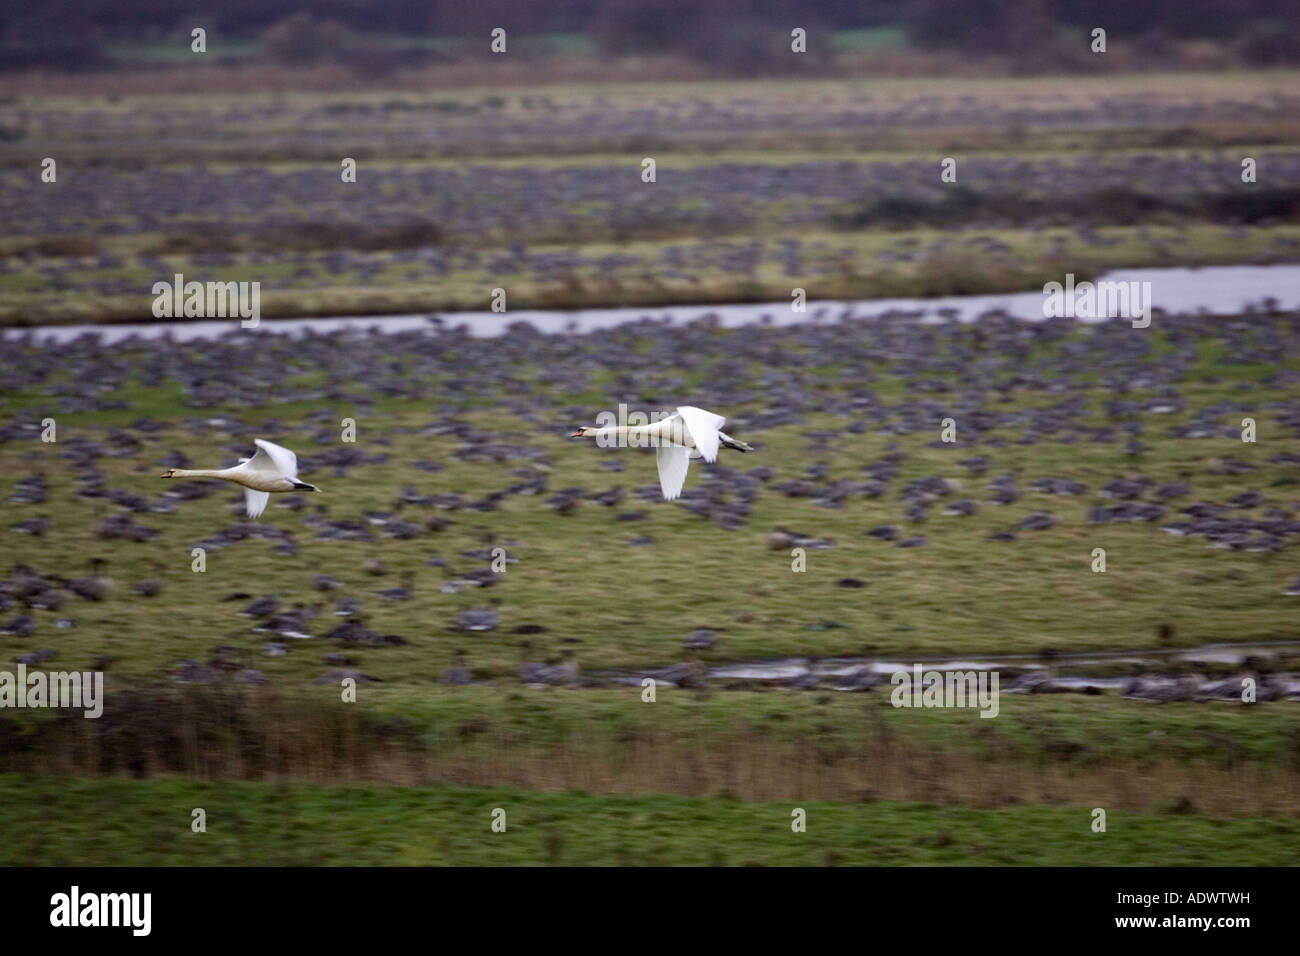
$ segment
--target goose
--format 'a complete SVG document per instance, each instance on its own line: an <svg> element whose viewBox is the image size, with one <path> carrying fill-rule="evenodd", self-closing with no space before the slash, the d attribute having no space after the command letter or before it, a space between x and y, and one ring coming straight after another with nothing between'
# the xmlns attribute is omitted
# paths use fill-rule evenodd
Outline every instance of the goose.
<svg viewBox="0 0 1300 956"><path fill-rule="evenodd" d="M267 618L278 612L280 605L280 599L274 595L268 595L256 599L244 608L240 613L241 615L258 618Z"/></svg>
<svg viewBox="0 0 1300 956"><path fill-rule="evenodd" d="M379 596L392 600L410 600L413 596L414 572L409 569L402 571L402 585L375 592Z"/></svg>
<svg viewBox="0 0 1300 956"><path fill-rule="evenodd" d="M465 651L461 649L454 650L455 664L441 674L439 679L441 683L457 686L469 685L472 681L472 671L468 665Z"/></svg>
<svg viewBox="0 0 1300 956"><path fill-rule="evenodd" d="M732 438L720 430L726 418L693 406L680 406L670 415L649 425L620 425L601 427L585 426L572 433L573 438L594 438L600 445L613 444L618 446L655 447L661 489L665 500L674 500L681 495L691 458L700 458L710 463L715 461L721 447L747 452L755 450L750 445Z"/></svg>
<svg viewBox="0 0 1300 956"><path fill-rule="evenodd" d="M698 653L693 650L689 650L685 652L685 658L683 662L659 672L657 676L672 684L685 689L700 690L707 686L707 669L699 659Z"/></svg>
<svg viewBox="0 0 1300 956"><path fill-rule="evenodd" d="M154 597L161 593L164 587L163 579L155 577L141 580L133 585L132 591L134 595L144 597Z"/></svg>
<svg viewBox="0 0 1300 956"><path fill-rule="evenodd" d="M841 691L854 692L862 692L870 690L882 682L881 676L875 673L873 666L870 662L845 675L837 689Z"/></svg>
<svg viewBox="0 0 1300 956"><path fill-rule="evenodd" d="M27 603L29 608L41 610L57 611L62 607L68 596L67 592L56 588L52 588L33 597Z"/></svg>
<svg viewBox="0 0 1300 956"><path fill-rule="evenodd" d="M33 616L25 614L20 614L0 630L0 634L24 637L32 634L38 624Z"/></svg>
<svg viewBox="0 0 1300 956"><path fill-rule="evenodd" d="M258 518L266 508L270 493L300 490L321 491L317 486L300 481L297 476L298 467L295 453L283 447L262 439L255 439L254 443L258 450L251 459L241 459L237 466L218 470L191 470L170 468L159 477L166 478L185 478L208 477L231 481L244 486L246 510L249 518Z"/></svg>
<svg viewBox="0 0 1300 956"><path fill-rule="evenodd" d="M66 582L68 588L83 599L94 601L102 601L113 588L113 581L102 572L108 563L102 558L96 557L91 560L92 576L76 579Z"/></svg>
<svg viewBox="0 0 1300 956"><path fill-rule="evenodd" d="M519 676L522 684L541 683L547 669L542 663L528 659L531 652L531 642L523 640L518 645L520 651Z"/></svg>
<svg viewBox="0 0 1300 956"><path fill-rule="evenodd" d="M561 660L557 664L545 667L540 676L541 682L554 686L566 685L571 686L579 683L581 675L580 666L575 657L572 649L566 648L561 651Z"/></svg>
<svg viewBox="0 0 1300 956"><path fill-rule="evenodd" d="M155 560L151 562L156 576L138 581L132 586L132 593L137 596L149 598L158 596L164 590L164 581L163 577L164 567L161 561Z"/></svg>
<svg viewBox="0 0 1300 956"><path fill-rule="evenodd" d="M705 650L713 648L717 642L716 632L709 629L696 629L682 642L682 648L690 650Z"/></svg>
<svg viewBox="0 0 1300 956"><path fill-rule="evenodd" d="M466 610L459 613L457 617L457 624L460 629L472 631L494 630L500 623L500 617L498 613L492 610Z"/></svg>

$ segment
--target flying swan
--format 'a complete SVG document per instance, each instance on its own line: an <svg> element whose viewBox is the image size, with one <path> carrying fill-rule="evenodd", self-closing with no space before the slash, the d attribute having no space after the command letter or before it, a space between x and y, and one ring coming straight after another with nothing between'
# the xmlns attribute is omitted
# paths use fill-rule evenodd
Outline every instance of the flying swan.
<svg viewBox="0 0 1300 956"><path fill-rule="evenodd" d="M571 437L594 438L601 447L655 447L660 486L666 501L680 497L691 458L700 458L711 463L715 461L721 446L747 453L754 450L750 445L732 438L721 431L726 418L693 406L680 406L668 417L649 425L619 425L603 427L580 427Z"/></svg>
<svg viewBox="0 0 1300 956"><path fill-rule="evenodd" d="M166 478L217 478L243 485L247 513L250 518L258 518L266 508L270 493L300 490L321 491L317 486L300 481L297 477L298 466L295 453L283 447L257 438L254 443L258 449L251 459L240 459L240 465L220 470L197 470L169 469L159 477Z"/></svg>

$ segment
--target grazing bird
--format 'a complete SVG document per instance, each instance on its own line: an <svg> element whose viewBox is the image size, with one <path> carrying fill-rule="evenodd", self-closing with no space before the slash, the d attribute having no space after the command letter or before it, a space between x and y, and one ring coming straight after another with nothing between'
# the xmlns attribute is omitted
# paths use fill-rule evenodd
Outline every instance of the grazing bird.
<svg viewBox="0 0 1300 956"><path fill-rule="evenodd" d="M526 640L519 643L520 654L519 673L520 681L525 684L542 682L547 669L544 664L528 659L531 652L531 642Z"/></svg>
<svg viewBox="0 0 1300 956"><path fill-rule="evenodd" d="M49 589L51 585L40 575L27 565L15 565L12 572L13 577L7 584L6 591L17 599L24 601L34 597Z"/></svg>
<svg viewBox="0 0 1300 956"><path fill-rule="evenodd" d="M842 691L857 692L867 691L881 683L883 679L880 675L876 674L870 662L869 663L856 669L844 677L837 689Z"/></svg>
<svg viewBox="0 0 1300 956"><path fill-rule="evenodd" d="M84 578L80 578L67 582L67 587L76 594L84 599L94 601L102 601L113 588L113 581L102 572L107 562L103 559L97 557L91 560L92 576Z"/></svg>
<svg viewBox="0 0 1300 956"><path fill-rule="evenodd" d="M685 660L681 663L673 666L661 672L663 679L685 689L700 690L706 689L708 684L708 676L707 669L699 658L698 652L689 649L685 654Z"/></svg>
<svg viewBox="0 0 1300 956"><path fill-rule="evenodd" d="M571 686L579 683L581 674L579 665L571 649L567 648L561 651L561 659L559 663L545 668L541 676L541 681L548 684Z"/></svg>
<svg viewBox="0 0 1300 956"><path fill-rule="evenodd" d="M144 597L155 597L163 592L164 587L163 570L163 562L155 560L152 563L156 573L154 577L141 580L135 583L132 588L132 593L137 596Z"/></svg>
<svg viewBox="0 0 1300 956"><path fill-rule="evenodd" d="M464 650L458 649L454 652L455 664L441 674L439 679L441 683L457 686L468 685L472 680L472 672L466 661L466 655Z"/></svg>
<svg viewBox="0 0 1300 956"><path fill-rule="evenodd" d="M30 636L36 629L36 619L30 615L20 614L11 621L2 629L0 629L0 634L19 636Z"/></svg>
<svg viewBox="0 0 1300 956"><path fill-rule="evenodd" d="M161 578L150 578L136 582L133 586L133 594L144 597L155 597L163 591L164 584Z"/></svg>
<svg viewBox="0 0 1300 956"><path fill-rule="evenodd" d="M67 592L54 588L36 595L28 600L28 606L33 609L55 611L59 610L67 599Z"/></svg>
<svg viewBox="0 0 1300 956"><path fill-rule="evenodd" d="M241 615L259 618L269 617L278 611L280 604L279 598L273 595L268 595L256 599L244 608Z"/></svg>
<svg viewBox="0 0 1300 956"><path fill-rule="evenodd" d="M247 513L250 518L257 518L262 514L269 500L269 494L299 490L321 491L317 486L300 481L297 476L298 466L295 453L283 447L261 439L255 439L258 450L251 459L241 459L237 466L216 470L189 470L172 468L161 474L161 478L183 478L210 477L234 482L243 486Z"/></svg>
<svg viewBox="0 0 1300 956"><path fill-rule="evenodd" d="M376 592L380 596L392 600L410 600L413 595L414 573L408 569L402 573L402 585Z"/></svg>
<svg viewBox="0 0 1300 956"><path fill-rule="evenodd" d="M1051 512L1033 512L1021 521L1017 527L1020 529L1043 530L1050 528L1055 524L1055 519Z"/></svg>
<svg viewBox="0 0 1300 956"><path fill-rule="evenodd" d="M650 425L621 425L602 427L581 427L570 437L595 438L600 445L615 444L619 446L654 447L662 493L666 501L680 497L691 458L700 458L711 463L715 461L721 446L746 453L754 450L750 445L732 438L720 430L726 418L693 406L679 406L672 415Z"/></svg>
<svg viewBox="0 0 1300 956"><path fill-rule="evenodd" d="M682 647L689 650L706 650L711 648L718 642L715 632L709 629L696 629L682 642Z"/></svg>
<svg viewBox="0 0 1300 956"><path fill-rule="evenodd" d="M459 613L457 617L457 626L464 630L477 631L490 630L496 628L500 622L500 616L493 610L467 610Z"/></svg>

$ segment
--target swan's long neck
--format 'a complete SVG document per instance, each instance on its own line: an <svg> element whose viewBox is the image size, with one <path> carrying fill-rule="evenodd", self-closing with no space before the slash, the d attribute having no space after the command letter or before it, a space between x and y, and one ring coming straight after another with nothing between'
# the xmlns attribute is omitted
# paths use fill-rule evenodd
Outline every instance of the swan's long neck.
<svg viewBox="0 0 1300 956"><path fill-rule="evenodd" d="M636 446L649 445L653 442L662 442L674 444L686 444L684 430L678 422L666 419L643 425L616 425L593 429L591 434L602 447L631 445Z"/></svg>
<svg viewBox="0 0 1300 956"><path fill-rule="evenodd" d="M219 470L207 469L191 470L175 469L173 473L174 478L229 478L229 473L235 469L225 469Z"/></svg>

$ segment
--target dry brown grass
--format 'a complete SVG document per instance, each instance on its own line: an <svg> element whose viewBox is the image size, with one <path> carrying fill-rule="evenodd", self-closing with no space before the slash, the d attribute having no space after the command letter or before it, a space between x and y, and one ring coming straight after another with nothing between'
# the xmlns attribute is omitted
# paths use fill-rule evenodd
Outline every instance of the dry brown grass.
<svg viewBox="0 0 1300 956"><path fill-rule="evenodd" d="M0 725L0 770L83 777L128 774L141 779L174 773L200 779L411 785L510 786L532 790L601 793L661 793L762 802L789 798L846 801L902 800L990 808L1025 804L1102 806L1131 811L1189 808L1208 813L1295 814L1300 796L1300 768L1235 762L1181 761L1168 758L1077 761L1067 753L1050 757L1015 750L998 741L980 751L965 737L943 747L926 746L891 730L877 717L865 742L782 740L743 722L721 735L695 736L676 731L642 730L618 733L595 727L543 742L526 733L500 731L484 719L424 732L401 717L378 720L355 708L227 687L161 687L135 689L100 721L64 713L37 724L35 732L16 733L12 724Z"/></svg>

